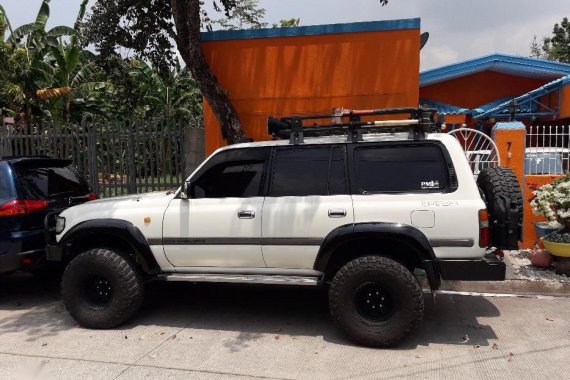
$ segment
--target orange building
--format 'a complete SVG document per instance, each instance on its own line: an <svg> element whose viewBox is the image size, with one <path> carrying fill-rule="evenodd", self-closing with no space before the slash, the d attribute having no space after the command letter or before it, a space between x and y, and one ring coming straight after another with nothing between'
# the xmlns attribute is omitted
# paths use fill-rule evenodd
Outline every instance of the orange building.
<svg viewBox="0 0 570 380"><path fill-rule="evenodd" d="M417 107L419 100L420 19L406 19L400 20L254 30L203 32L203 53L222 86L226 90L240 117L246 135L256 140L265 140L271 138L267 133L267 116L280 116L311 113L331 112L333 108L361 109L391 107ZM206 103L204 109L206 150L207 154L224 144L216 118Z"/></svg>

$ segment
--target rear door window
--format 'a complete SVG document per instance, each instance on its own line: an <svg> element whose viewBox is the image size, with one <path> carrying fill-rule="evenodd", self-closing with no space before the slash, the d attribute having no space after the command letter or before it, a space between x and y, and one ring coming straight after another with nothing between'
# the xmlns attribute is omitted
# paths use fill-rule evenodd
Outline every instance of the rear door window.
<svg viewBox="0 0 570 380"><path fill-rule="evenodd" d="M444 192L450 188L450 178L447 163L440 147L432 144L406 146L398 145L359 147L354 150L354 166L356 175L355 182L358 192L362 194L381 193L424 192Z"/></svg>
<svg viewBox="0 0 570 380"><path fill-rule="evenodd" d="M11 175L9 166L4 162L0 162L0 205L1 205L15 198L15 193L13 184L13 180Z"/></svg>
<svg viewBox="0 0 570 380"><path fill-rule="evenodd" d="M339 195L347 194L345 155L345 147L324 146L323 147L291 148L277 148L275 156L269 193L270 197L293 196L316 196Z"/></svg>
<svg viewBox="0 0 570 380"><path fill-rule="evenodd" d="M66 161L62 161L46 162L24 161L15 165L15 170L17 175L20 191L24 199L50 199L62 197L74 197L87 195L90 191L88 185L75 168Z"/></svg>

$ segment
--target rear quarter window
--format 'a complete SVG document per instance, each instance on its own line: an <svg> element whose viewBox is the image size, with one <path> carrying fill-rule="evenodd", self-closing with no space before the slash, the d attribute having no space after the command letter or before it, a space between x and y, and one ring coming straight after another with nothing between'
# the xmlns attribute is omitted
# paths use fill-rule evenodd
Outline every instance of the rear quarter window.
<svg viewBox="0 0 570 380"><path fill-rule="evenodd" d="M48 199L62 197L84 196L90 192L89 187L85 181L73 166L65 164L51 164L31 162L23 162L14 167L17 175L19 188L23 198L28 199Z"/></svg>
<svg viewBox="0 0 570 380"><path fill-rule="evenodd" d="M15 198L15 191L13 183L13 179L11 173L10 167L4 162L0 162L0 205L1 205Z"/></svg>
<svg viewBox="0 0 570 380"><path fill-rule="evenodd" d="M363 147L359 147L354 150L354 160L355 180L357 188L356 193L366 194L381 193L445 192L450 189L450 176L447 162L441 148L436 144L409 145L394 145Z"/></svg>

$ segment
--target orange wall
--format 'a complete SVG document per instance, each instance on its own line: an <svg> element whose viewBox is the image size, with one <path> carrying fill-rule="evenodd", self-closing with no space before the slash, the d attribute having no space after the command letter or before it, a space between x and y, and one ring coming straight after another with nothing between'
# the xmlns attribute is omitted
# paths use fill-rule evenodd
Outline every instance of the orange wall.
<svg viewBox="0 0 570 380"><path fill-rule="evenodd" d="M203 50L208 62L239 113L245 133L255 140L265 140L271 137L265 132L268 115L281 116L293 114L330 112L333 107L356 109L392 107L417 107L419 102L419 29L399 30L272 38L231 40L203 42ZM221 136L218 124L209 106L205 104L204 111L206 134L206 153L226 144Z"/></svg>
<svg viewBox="0 0 570 380"><path fill-rule="evenodd" d="M570 117L570 84L568 84L563 87L561 91L560 118L565 118Z"/></svg>
<svg viewBox="0 0 570 380"><path fill-rule="evenodd" d="M444 82L423 87L420 90L420 97L471 109L507 96L518 96L542 86L546 82L539 80L526 78L504 74L491 71L486 71L450 80Z"/></svg>
<svg viewBox="0 0 570 380"><path fill-rule="evenodd" d="M536 185L534 186L540 187L540 186L551 182L561 176L545 175L528 175L524 177L526 182L523 187L524 205L524 228L523 233L524 241L523 248L532 248L537 241L534 227L534 223L538 221L544 221L546 218L534 215L529 202L532 197L532 191L531 186Z"/></svg>

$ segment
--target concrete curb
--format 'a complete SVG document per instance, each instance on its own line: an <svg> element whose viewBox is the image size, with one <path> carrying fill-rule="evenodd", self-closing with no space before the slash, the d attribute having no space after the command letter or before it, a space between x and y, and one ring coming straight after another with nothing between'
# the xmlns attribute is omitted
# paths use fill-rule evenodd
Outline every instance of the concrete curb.
<svg viewBox="0 0 570 380"><path fill-rule="evenodd" d="M515 280L495 281L488 281L484 282L476 281L472 282L466 281L442 281L441 290L486 293L504 293L522 295L562 296L566 297L570 296L570 283L520 280L514 279Z"/></svg>

